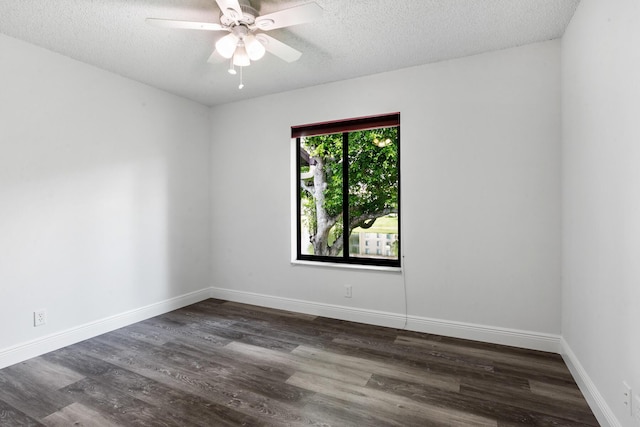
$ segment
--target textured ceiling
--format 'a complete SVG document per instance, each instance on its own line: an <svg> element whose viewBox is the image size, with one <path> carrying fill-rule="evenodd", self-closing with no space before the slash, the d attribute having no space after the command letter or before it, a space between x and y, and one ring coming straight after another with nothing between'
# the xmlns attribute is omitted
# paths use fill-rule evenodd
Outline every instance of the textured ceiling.
<svg viewBox="0 0 640 427"><path fill-rule="evenodd" d="M322 18L311 23L270 31L270 35L302 52L301 59L293 63L287 63L269 54L244 70L245 89L238 90L238 77L227 74L225 63L212 64L207 62L216 40L227 33L158 28L144 22L147 17L208 22L218 22L219 10L214 0L0 0L0 33L38 45L75 59L208 105L216 105L257 96L511 47L561 37L580 0L315 0L324 10ZM263 14L305 3L309 0L251 0L252 5Z"/></svg>

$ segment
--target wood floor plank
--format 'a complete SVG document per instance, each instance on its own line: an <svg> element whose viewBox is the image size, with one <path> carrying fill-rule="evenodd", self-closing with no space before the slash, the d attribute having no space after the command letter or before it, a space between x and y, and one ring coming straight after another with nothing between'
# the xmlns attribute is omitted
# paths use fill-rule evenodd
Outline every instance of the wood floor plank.
<svg viewBox="0 0 640 427"><path fill-rule="evenodd" d="M15 427L29 427L42 426L42 424L35 419L20 411L13 406L2 400L0 400L0 426Z"/></svg>
<svg viewBox="0 0 640 427"><path fill-rule="evenodd" d="M339 379L344 382L352 384L365 385L371 377L372 373L365 370L351 367L344 367L344 365L335 365L330 362L307 360L308 358L298 356L292 353L285 353L237 342L232 342L225 347L226 350L246 355L255 358L256 361L272 365L284 366L288 366L297 371L307 372L329 378Z"/></svg>
<svg viewBox="0 0 640 427"><path fill-rule="evenodd" d="M28 378L35 384L40 387L51 390L57 390L82 379L84 376L72 370L50 362L41 357L37 357L12 366L10 370L17 376L23 379Z"/></svg>
<svg viewBox="0 0 640 427"><path fill-rule="evenodd" d="M504 402L493 402L462 395L457 392L452 392L409 381L405 381L378 375L374 375L368 384L368 387L394 394L404 396L413 400L445 409L450 408L462 411L468 411L474 414L506 423L525 425L532 423L532 418L524 411L514 410Z"/></svg>
<svg viewBox="0 0 640 427"><path fill-rule="evenodd" d="M333 333L336 338L342 336L357 337L365 339L374 339L381 342L388 341L395 341L399 330L380 326L372 325L322 317L318 317L313 323L314 328Z"/></svg>
<svg viewBox="0 0 640 427"><path fill-rule="evenodd" d="M87 407L76 402L42 419L42 423L48 427L66 427L70 426L79 427L115 427L121 425L104 417L97 411Z"/></svg>
<svg viewBox="0 0 640 427"><path fill-rule="evenodd" d="M497 426L497 421L491 419L460 411L440 408L430 405L423 404L396 394L389 393L370 388L350 384L316 375L301 372L297 372L288 379L287 383L348 402L352 402L374 408L378 408L387 412L396 414L401 417L405 415L422 418L425 423L433 423L466 426Z"/></svg>
<svg viewBox="0 0 640 427"><path fill-rule="evenodd" d="M453 344L405 336L398 336L395 342L398 344L416 346L428 349L445 350L456 352L460 354L469 355L494 362L499 362L513 366L522 367L528 369L541 369L566 375L566 366L560 361L547 358L537 357L524 357L521 355L513 355L503 351L471 348L460 345Z"/></svg>
<svg viewBox="0 0 640 427"><path fill-rule="evenodd" d="M497 420L500 426L528 425L545 426L567 426L577 427L583 425L572 421L556 417L527 408L510 405L511 399L494 399L490 396L468 396L463 394L447 392L442 390L433 389L421 384L408 382L379 376L373 376L368 385L370 387L411 398L411 399L444 408L453 408L470 411L475 414Z"/></svg>
<svg viewBox="0 0 640 427"><path fill-rule="evenodd" d="M573 384L562 385L551 384L533 380L529 380L531 392L539 395L548 397L557 401L563 401L572 405L580 406L588 410L588 406L578 387Z"/></svg>
<svg viewBox="0 0 640 427"><path fill-rule="evenodd" d="M197 323L190 325L183 325L180 327L170 326L170 322L163 318L152 318L145 321L131 325L125 328L120 329L119 332L128 335L132 338L143 339L152 344L157 345L161 345L178 340L196 340L208 346L212 345L221 347L229 343L230 339L225 338L208 333L201 328ZM227 327L234 327L230 325Z"/></svg>
<svg viewBox="0 0 640 427"><path fill-rule="evenodd" d="M307 320L311 321L316 319L318 316L282 310L273 309L252 305L243 304L229 301L222 304L226 307L240 307L247 308L254 312L260 312L269 314L271 316L276 316L295 319L300 320Z"/></svg>
<svg viewBox="0 0 640 427"><path fill-rule="evenodd" d="M96 359L76 349L72 355L67 354L70 363L80 366L80 370L92 373L92 378L77 382L66 388L66 392L74 396L76 400L92 406L101 413L105 414L105 408L117 408L116 412L110 411L104 416L111 418L110 422L129 424L140 422L150 425L208 426L212 425L231 426L248 424L253 425L260 424L256 419L238 412L226 406L216 404L210 400L190 393L180 392L150 379L104 361ZM65 357L59 351L57 357ZM135 412L134 418L130 417Z"/></svg>
<svg viewBox="0 0 640 427"><path fill-rule="evenodd" d="M86 378L65 388L64 391L76 401L99 413L112 423L124 425L152 425L160 427L176 427L186 424L183 418L174 416L163 408L152 405L138 399L133 398L127 394L117 390L106 383L92 378Z"/></svg>
<svg viewBox="0 0 640 427"><path fill-rule="evenodd" d="M493 364L485 359L476 358L472 356L438 350L428 350L421 348L402 346L392 343L382 343L370 340L364 341L360 339L337 338L332 341L335 344L357 348L359 352L366 352L372 354L377 354L394 360L419 361L426 363L430 362L439 365L450 365L456 369L465 368L482 372L493 372Z"/></svg>
<svg viewBox="0 0 640 427"><path fill-rule="evenodd" d="M466 396L475 397L496 402L509 402L509 405L560 419L565 419L568 425L597 426L599 425L591 412L581 407L569 406L563 401L559 401L532 393L528 393L526 396L514 394L513 390L471 386L467 384L462 384L460 394Z"/></svg>
<svg viewBox="0 0 640 427"><path fill-rule="evenodd" d="M115 333L108 339L99 337L96 341L112 345L120 352L120 356L135 358L138 352L144 351L146 355L146 360L168 367L174 367L190 373L191 378L196 376L202 380L215 381L218 386L224 384L236 386L241 382L244 389L286 402L299 398L300 393L285 385L284 382L272 377L273 370L264 371L252 365L240 363L237 357L234 364L232 358L221 351L217 353L215 358L207 359L212 355L205 352L197 352L182 345L171 345L167 344L160 347L149 346L148 344L138 344L143 346L132 350L133 344L126 336ZM263 349L267 351L273 350Z"/></svg>
<svg viewBox="0 0 640 427"><path fill-rule="evenodd" d="M372 410L370 406L359 404L349 400L349 402L319 393L315 393L305 400L303 411L307 414L323 420L326 427L331 426L339 427L350 426L361 426L408 427L412 426L421 427L432 425L426 423L424 418L399 411L390 412L377 410Z"/></svg>
<svg viewBox="0 0 640 427"><path fill-rule="evenodd" d="M70 426L263 426L373 427L382 426L497 426L584 427L598 424L560 355L314 316L210 299L93 338L0 370L0 427L29 425Z"/></svg>
<svg viewBox="0 0 640 427"><path fill-rule="evenodd" d="M292 349L296 347L296 344L268 337L261 334L257 334L252 332L243 331L242 328L230 328L218 326L207 325L203 325L202 330L213 335L233 341L241 342L252 345L277 350L291 351Z"/></svg>
<svg viewBox="0 0 640 427"><path fill-rule="evenodd" d="M376 374L404 380L412 381L428 385L433 387L451 391L459 391L460 381L455 377L436 374L432 372L381 362L369 360L361 357L347 356L305 346L299 346L291 353L310 360L322 362L330 366L341 366L352 369L357 369ZM305 362L306 366L310 362ZM370 379L370 375L366 380Z"/></svg>
<svg viewBox="0 0 640 427"><path fill-rule="evenodd" d="M74 402L63 393L42 386L34 377L34 375L21 375L20 370L14 365L0 371L0 399L12 406L19 411L35 419L39 419L48 415Z"/></svg>
<svg viewBox="0 0 640 427"><path fill-rule="evenodd" d="M69 369L84 377L96 377L118 368L118 367L106 362L99 357L93 357L81 350L87 346L96 347L96 342L92 340L83 342L54 351L40 356L49 362Z"/></svg>
<svg viewBox="0 0 640 427"><path fill-rule="evenodd" d="M233 329L240 333L251 335L258 335L278 343L282 343L280 348L294 348L300 344L316 345L320 342L324 342L328 343L332 340L334 335L321 331L315 330L311 323L286 321L283 319L275 319L272 321L256 321L237 323L233 324Z"/></svg>
<svg viewBox="0 0 640 427"><path fill-rule="evenodd" d="M255 425L259 423L257 419L241 413L232 408L214 402L197 395L176 390L163 384L127 370L121 369L112 371L98 378L99 381L109 383L112 388L121 391L134 398L160 408L164 408L172 415L180 418L182 424L207 426L214 425L226 426L245 425Z"/></svg>
<svg viewBox="0 0 640 427"><path fill-rule="evenodd" d="M263 395L249 389L243 389L234 383L235 378L228 378L222 373L218 376L207 375L196 367L172 358L162 358L149 353L137 356L134 352L128 353L123 349L105 347L102 345L98 351L110 363L159 382L169 387L193 394L237 410L252 417L261 419L258 425L285 425L298 426L323 425L319 420L310 419L306 414L300 413L296 406L289 403L278 401L275 394ZM91 351L95 349L97 339L92 339L90 343L82 343L75 345L86 351ZM284 393L284 397L288 398L293 394L302 398L303 394L299 392Z"/></svg>
<svg viewBox="0 0 640 427"><path fill-rule="evenodd" d="M166 348L182 352L203 360L214 360L217 365L224 366L228 373L228 376L250 376L255 379L267 382L284 382L294 371L293 367L289 366L256 363L255 357L249 356L235 352L230 352L223 348L209 348L191 343L186 343L179 341L166 344Z"/></svg>
<svg viewBox="0 0 640 427"><path fill-rule="evenodd" d="M515 386L529 390L529 381L527 377L522 377L520 372L516 375L500 372L495 372L493 365L484 361L480 362L476 359L458 355L447 355L440 353L424 353L421 349L407 346L394 346L394 344L382 343L378 345L360 343L354 344L353 340L337 339L330 344L323 346L327 351L348 355L355 355L379 362L388 362L398 366L421 370L439 375L450 376L454 378L484 382L498 386Z"/></svg>

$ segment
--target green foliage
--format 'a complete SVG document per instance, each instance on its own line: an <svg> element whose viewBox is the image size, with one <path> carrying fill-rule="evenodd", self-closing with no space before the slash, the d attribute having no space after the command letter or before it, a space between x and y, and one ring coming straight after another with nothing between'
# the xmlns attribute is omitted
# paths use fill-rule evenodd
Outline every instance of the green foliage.
<svg viewBox="0 0 640 427"><path fill-rule="evenodd" d="M349 134L349 191L350 218L355 218L377 212L382 212L386 209L397 212L398 202L398 157L397 128L383 128L371 130L354 132Z"/></svg>
<svg viewBox="0 0 640 427"><path fill-rule="evenodd" d="M301 146L322 169L323 175L320 183L324 189L324 203L322 208L328 217L334 218L336 222L331 231L327 244L331 245L342 233L345 226L349 226L349 235L355 227L369 227L375 218L384 216L398 210L398 129L394 127L352 132L348 133L349 209L350 224L346 225L342 222L343 206L343 133L302 138ZM312 234L317 232L317 214L314 196L305 191L301 191L304 221ZM370 220L354 223L353 218L364 218ZM309 167L303 166L301 172L309 172Z"/></svg>

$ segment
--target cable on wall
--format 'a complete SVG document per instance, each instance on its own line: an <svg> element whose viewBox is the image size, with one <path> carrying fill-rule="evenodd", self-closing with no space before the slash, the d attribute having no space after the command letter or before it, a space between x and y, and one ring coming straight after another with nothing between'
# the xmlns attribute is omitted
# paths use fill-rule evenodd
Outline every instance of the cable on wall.
<svg viewBox="0 0 640 427"><path fill-rule="evenodd" d="M406 275L406 258L404 254L402 254L402 278L403 282L404 300L404 312L405 316L404 325L402 329L406 330L408 325L408 300L407 296Z"/></svg>

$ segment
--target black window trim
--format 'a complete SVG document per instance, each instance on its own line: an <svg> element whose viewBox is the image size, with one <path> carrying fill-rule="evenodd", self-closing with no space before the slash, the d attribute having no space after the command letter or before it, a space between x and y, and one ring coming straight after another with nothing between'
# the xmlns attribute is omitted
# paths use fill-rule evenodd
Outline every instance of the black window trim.
<svg viewBox="0 0 640 427"><path fill-rule="evenodd" d="M291 127L291 136L296 142L296 260L313 262L345 264L360 266L391 267L400 268L402 256L401 251L401 185L400 112L394 113L310 124ZM343 133L343 206L348 206L349 187L348 172L348 132L381 128L394 127L398 127L397 150L398 184L398 259L389 259L354 257L349 256L349 236L344 235L345 247L342 257L336 257L302 254L302 237L300 184L301 180L301 172L300 138L306 136L312 136ZM348 223L349 208L343 210L343 222ZM343 233L347 232L345 227Z"/></svg>

